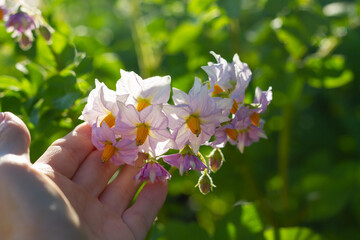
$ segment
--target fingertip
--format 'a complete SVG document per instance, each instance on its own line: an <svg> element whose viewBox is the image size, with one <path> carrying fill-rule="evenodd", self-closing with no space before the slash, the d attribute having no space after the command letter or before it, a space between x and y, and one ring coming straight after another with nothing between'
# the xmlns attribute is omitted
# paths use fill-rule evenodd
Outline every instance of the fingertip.
<svg viewBox="0 0 360 240"><path fill-rule="evenodd" d="M144 239L154 220L159 211L165 202L168 190L168 185L167 181L156 181L152 184L149 180L139 194L133 206L126 210L123 215L124 222L127 224L134 234L136 239ZM141 229L141 231L138 230Z"/></svg>
<svg viewBox="0 0 360 240"><path fill-rule="evenodd" d="M162 191L167 193L168 189L168 181L166 180L162 181L156 181L153 183L150 181L147 182L145 186L146 187L150 190Z"/></svg>
<svg viewBox="0 0 360 240"><path fill-rule="evenodd" d="M28 155L30 142L31 140L30 133L24 122L17 116L10 112L2 112L0 115L0 156L7 155L5 154L21 155L25 154Z"/></svg>
<svg viewBox="0 0 360 240"><path fill-rule="evenodd" d="M86 135L90 137L91 137L92 128L91 127L88 123L84 122L85 123L82 123L75 127L73 131L74 134Z"/></svg>

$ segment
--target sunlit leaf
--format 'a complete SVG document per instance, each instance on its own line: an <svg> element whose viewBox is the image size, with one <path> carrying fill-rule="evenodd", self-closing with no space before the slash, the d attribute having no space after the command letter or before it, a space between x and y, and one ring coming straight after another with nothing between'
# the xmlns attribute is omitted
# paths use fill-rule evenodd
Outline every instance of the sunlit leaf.
<svg viewBox="0 0 360 240"><path fill-rule="evenodd" d="M167 47L167 51L171 54L177 53L178 52L188 47L191 43L195 41L196 38L200 35L201 31L201 26L192 23L186 22L182 24L171 34Z"/></svg>
<svg viewBox="0 0 360 240"><path fill-rule="evenodd" d="M275 240L279 239L294 240L325 240L320 235L315 233L309 229L308 228L300 227L292 227L290 228L281 228L277 230L273 229L269 229L265 231L264 236L266 240Z"/></svg>
<svg viewBox="0 0 360 240"><path fill-rule="evenodd" d="M259 215L257 210L254 204L244 204L246 205L242 205L242 209L241 220L242 224L246 226L249 231L255 233L259 232L263 230L263 226Z"/></svg>
<svg viewBox="0 0 360 240"><path fill-rule="evenodd" d="M281 30L276 31L276 33L280 41L283 42L284 45L286 49L290 54L293 57L297 59L301 58L306 52L307 51L307 47L295 36L289 32L285 30L279 29Z"/></svg>
<svg viewBox="0 0 360 240"><path fill-rule="evenodd" d="M20 90L22 86L21 82L19 82L16 78L9 76L3 75L1 76L0 77L0 90L1 88L6 89L10 89L16 91Z"/></svg>

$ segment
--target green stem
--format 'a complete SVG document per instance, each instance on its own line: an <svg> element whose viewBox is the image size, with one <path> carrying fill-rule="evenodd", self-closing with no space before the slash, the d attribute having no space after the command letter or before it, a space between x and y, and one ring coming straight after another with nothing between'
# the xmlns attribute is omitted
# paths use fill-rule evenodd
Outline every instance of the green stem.
<svg viewBox="0 0 360 240"><path fill-rule="evenodd" d="M289 88L288 93L289 98L288 103L283 107L283 111L284 127L280 134L278 144L278 168L279 174L282 180L281 195L281 199L284 211L289 208L289 184L288 173L289 163L290 147L291 137L292 121L294 110L295 105L299 100L301 98L301 94L305 83L304 79L300 78L292 79L292 83Z"/></svg>
<svg viewBox="0 0 360 240"><path fill-rule="evenodd" d="M56 68L59 73L61 70L61 65L59 57L55 51L51 44L48 45L51 52L55 60L56 64Z"/></svg>
<svg viewBox="0 0 360 240"><path fill-rule="evenodd" d="M240 169L242 173L243 178L244 178L248 185L250 190L253 197L259 201L259 210L266 219L266 221L270 223L273 226L277 226L277 223L270 208L258 186L252 174L252 172L249 165L246 160L242 159L241 163L238 165L240 165Z"/></svg>
<svg viewBox="0 0 360 240"><path fill-rule="evenodd" d="M288 208L288 194L289 196L288 189L289 186L288 181L288 174L289 154L290 134L291 126L293 111L293 105L291 104L286 105L283 110L284 114L284 129L281 131L279 139L278 150L278 169L281 180L282 178L281 199L284 210Z"/></svg>
<svg viewBox="0 0 360 240"><path fill-rule="evenodd" d="M274 230L274 239L277 240L281 240L280 229L277 227L275 227Z"/></svg>
<svg viewBox="0 0 360 240"><path fill-rule="evenodd" d="M131 6L130 26L131 28L132 36L134 43L138 61L140 73L142 77L147 77L151 76L153 72L158 66L160 62L160 54L155 55L151 44L151 40L146 29L146 25L141 15L140 4L141 0L133 0L128 2Z"/></svg>
<svg viewBox="0 0 360 240"><path fill-rule="evenodd" d="M240 50L240 44L239 46L240 40L239 19L237 18L233 18L230 23L230 37L232 45L232 51L237 52L241 51Z"/></svg>

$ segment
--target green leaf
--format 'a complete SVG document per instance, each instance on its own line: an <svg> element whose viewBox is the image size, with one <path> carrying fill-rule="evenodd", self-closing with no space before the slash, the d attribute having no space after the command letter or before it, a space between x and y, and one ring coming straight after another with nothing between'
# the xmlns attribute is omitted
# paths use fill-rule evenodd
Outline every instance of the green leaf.
<svg viewBox="0 0 360 240"><path fill-rule="evenodd" d="M194 14L195 15L199 15L206 11L210 4L214 2L214 0L191 0L188 5L188 11Z"/></svg>
<svg viewBox="0 0 360 240"><path fill-rule="evenodd" d="M174 240L195 239L209 239L209 236L206 231L197 224L198 223L192 222L185 222L173 220L168 222L164 231L164 236L166 236L168 240L169 239Z"/></svg>
<svg viewBox="0 0 360 240"><path fill-rule="evenodd" d="M221 0L223 1L218 1L220 6L225 9L226 13L227 11L227 16L231 18L236 18L240 17L241 11L241 1L237 0Z"/></svg>
<svg viewBox="0 0 360 240"><path fill-rule="evenodd" d="M296 59L300 59L306 53L307 49L306 45L303 44L300 39L299 39L293 34L288 31L281 29L280 29L276 31L276 33L280 41L284 44L285 48L290 54L290 55Z"/></svg>
<svg viewBox="0 0 360 240"><path fill-rule="evenodd" d="M307 200L307 206L303 213L308 220L320 220L336 216L344 208L351 198L352 190L354 186L354 179L357 173L357 165L345 162L340 164L329 173L325 174L315 173L304 176L302 181L299 186L301 187L302 194L306 196Z"/></svg>
<svg viewBox="0 0 360 240"><path fill-rule="evenodd" d="M227 214L216 224L214 239L227 239L231 240L240 239L255 240L262 239L262 235L263 227L260 219L254 204L250 203L239 203Z"/></svg>
<svg viewBox="0 0 360 240"><path fill-rule="evenodd" d="M44 68L52 69L52 70L56 69L56 64L57 64L54 56L50 49L50 48L48 44L44 38L38 38L36 41L36 50L37 48L36 56L37 62L42 66L44 66Z"/></svg>
<svg viewBox="0 0 360 240"><path fill-rule="evenodd" d="M313 56L306 59L306 66L310 71L310 75L308 79L308 83L312 86L318 88L324 87L327 88L335 88L343 86L347 84L353 80L354 76L353 72L349 69L346 68L345 61L344 57L340 55L334 55L323 58L318 56Z"/></svg>
<svg viewBox="0 0 360 240"><path fill-rule="evenodd" d="M167 47L167 52L171 54L174 54L180 52L181 50L188 49L189 44L194 43L195 41L199 36L201 32L201 26L188 22L186 22L182 24L171 34Z"/></svg>
<svg viewBox="0 0 360 240"><path fill-rule="evenodd" d="M60 75L56 75L49 78L44 89L43 95L45 100L45 104L51 107L55 107L56 109L63 110L69 108L75 101L75 100L81 96L81 92L77 85L77 81L75 76L73 72L69 71L68 72L64 72Z"/></svg>
<svg viewBox="0 0 360 240"><path fill-rule="evenodd" d="M269 229L264 232L264 236L266 240L275 240L279 239L284 240L323 240L324 238L320 235L315 233L309 229L308 228L300 227L293 227L289 228L281 228L277 230L273 229Z"/></svg>
<svg viewBox="0 0 360 240"><path fill-rule="evenodd" d="M60 110L64 110L70 108L73 104L81 95L79 92L70 92L61 97L57 98L54 99L53 102L55 108Z"/></svg>
<svg viewBox="0 0 360 240"><path fill-rule="evenodd" d="M263 226L259 215L257 210L254 204L246 204L242 206L241 223L251 232L256 233L260 232L263 230Z"/></svg>
<svg viewBox="0 0 360 240"><path fill-rule="evenodd" d="M19 82L16 78L9 76L5 75L1 75L3 76L0 76L0 88L13 90L16 91L20 90L22 86L21 82Z"/></svg>

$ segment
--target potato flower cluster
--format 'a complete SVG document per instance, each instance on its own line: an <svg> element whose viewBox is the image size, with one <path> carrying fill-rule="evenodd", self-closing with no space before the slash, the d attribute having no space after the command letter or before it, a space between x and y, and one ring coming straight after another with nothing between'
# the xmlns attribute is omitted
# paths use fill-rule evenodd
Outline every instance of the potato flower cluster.
<svg viewBox="0 0 360 240"><path fill-rule="evenodd" d="M171 91L171 76L159 77L159 76L143 79L135 73L120 70L121 77L116 84L116 90L110 90L105 84L95 80L95 88L89 94L87 103L80 118L92 126L92 141L95 147L102 152L102 162L111 161L115 164L120 165L125 164L134 165L139 152L145 153L147 157L142 167L134 177L138 181L164 181L170 179L171 175L162 165L162 161L178 169L181 175L189 170L202 171L198 184L200 191L205 194L209 192L214 185L210 176L210 172L216 172L222 165L224 157L220 149L228 143L236 145L240 152L244 152L244 147L256 142L261 138L266 138L263 128L264 121L260 117L266 110L272 99L272 91L271 87L266 91L256 88L254 102L245 104L245 91L249 84L252 74L247 64L240 61L236 53L231 64L218 55L211 51L217 62L202 67L208 76L208 81L202 83L199 78L195 78L194 84L188 93L176 88L172 88L172 95L173 105L168 103ZM210 146L214 148L207 161L201 154L199 150L202 145ZM166 154L170 149L177 150L175 154Z"/></svg>
<svg viewBox="0 0 360 240"><path fill-rule="evenodd" d="M18 42L21 49L24 50L28 50L32 45L34 41L34 33L38 35L42 35L47 42L51 43L51 36L54 31L45 21L42 16L41 12L31 1L19 0L0 0L0 21L4 21L5 27L8 32L12 33L12 37Z"/></svg>

